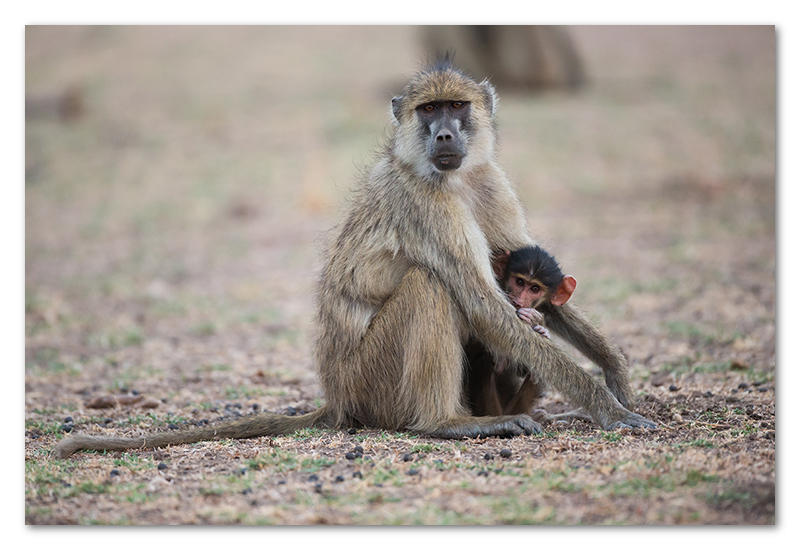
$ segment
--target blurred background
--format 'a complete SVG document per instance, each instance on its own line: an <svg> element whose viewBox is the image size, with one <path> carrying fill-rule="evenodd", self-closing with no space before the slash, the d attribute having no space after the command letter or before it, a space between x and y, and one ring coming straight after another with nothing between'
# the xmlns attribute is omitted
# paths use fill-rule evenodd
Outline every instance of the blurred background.
<svg viewBox="0 0 800 550"><path fill-rule="evenodd" d="M212 399L245 393L255 375L286 388L283 400L318 398L308 346L313 318L313 287L322 238L337 218L353 176L368 164L389 130L389 101L434 50L454 49L456 62L477 79L488 77L499 87L499 160L515 183L528 214L530 230L579 281L575 299L624 349L641 378L680 365L739 362L759 375L775 372L775 190L776 118L775 27L767 26L414 27L410 26L27 26L25 34L25 271L26 397L28 407L80 399L95 388L131 388Z"/></svg>

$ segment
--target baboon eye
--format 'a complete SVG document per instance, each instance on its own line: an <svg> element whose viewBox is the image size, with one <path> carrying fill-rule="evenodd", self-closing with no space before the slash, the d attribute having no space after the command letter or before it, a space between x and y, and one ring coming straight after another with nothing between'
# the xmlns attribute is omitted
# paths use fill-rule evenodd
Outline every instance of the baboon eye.
<svg viewBox="0 0 800 550"><path fill-rule="evenodd" d="M515 282L517 286L522 287L524 286L524 280L520 278L517 278Z"/></svg>
<svg viewBox="0 0 800 550"><path fill-rule="evenodd" d="M427 104L423 106L423 110L429 112L435 110L435 106L432 104Z"/></svg>
<svg viewBox="0 0 800 550"><path fill-rule="evenodd" d="M531 289L534 293L536 293L540 292L541 289L542 288L537 285L533 285Z"/></svg>
<svg viewBox="0 0 800 550"><path fill-rule="evenodd" d="M452 107L456 109L458 109L464 106L464 102L460 101L455 101L452 103Z"/></svg>

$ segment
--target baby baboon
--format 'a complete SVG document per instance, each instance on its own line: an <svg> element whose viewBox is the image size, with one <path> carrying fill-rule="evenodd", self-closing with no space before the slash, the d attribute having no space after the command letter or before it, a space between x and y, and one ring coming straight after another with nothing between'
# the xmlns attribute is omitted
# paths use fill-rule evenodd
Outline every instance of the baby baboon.
<svg viewBox="0 0 800 550"><path fill-rule="evenodd" d="M493 268L499 284L516 310L518 317L545 338L550 338L549 332L538 323L543 322L543 316L536 309L546 302L559 307L567 302L576 288L576 281L574 277L564 275L554 257L539 246L528 246L511 253L506 251L494 261ZM535 402L541 395L541 387L524 367L511 364L507 357L494 358L479 340L472 337L465 348L466 364L465 390L468 404L473 414L477 416L530 413Z"/></svg>
<svg viewBox="0 0 800 550"><path fill-rule="evenodd" d="M361 425L386 429L402 429L445 438L529 434L541 428L526 414L477 417L468 414L462 402L463 345L473 335L496 356L504 356L561 392L570 401L582 407L605 429L629 426L655 427L654 423L624 408L634 403L624 359L595 328L567 306L542 308L550 328L570 341L606 371L606 389L546 339L522 324L494 278L490 259L492 252L518 249L529 244L524 213L508 179L496 163L494 121L497 99L489 82L476 83L443 59L412 77L400 96L391 100L395 125L389 140L374 166L365 172L354 191L345 218L331 236L318 286L314 355L327 402L313 414L292 418L268 413L196 430L129 439L77 436L62 441L56 449L62 457L82 448L110 450L191 442L219 438L242 438L285 433L304 427L339 427Z"/></svg>

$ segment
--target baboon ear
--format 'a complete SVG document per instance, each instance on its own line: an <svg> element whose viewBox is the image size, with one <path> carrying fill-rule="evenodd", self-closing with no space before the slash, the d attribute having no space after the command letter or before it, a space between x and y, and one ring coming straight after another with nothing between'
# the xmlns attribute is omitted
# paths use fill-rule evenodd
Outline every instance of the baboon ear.
<svg viewBox="0 0 800 550"><path fill-rule="evenodd" d="M563 279L551 297L551 303L556 306L560 306L566 303L574 292L578 283L574 277L567 275Z"/></svg>
<svg viewBox="0 0 800 550"><path fill-rule="evenodd" d="M401 114L401 110L402 96L397 96L392 98L391 103L391 108L392 114L394 118L397 122L400 122Z"/></svg>
<svg viewBox="0 0 800 550"><path fill-rule="evenodd" d="M510 250L504 250L499 253L493 256L492 261L492 265L494 273L497 279L500 280L502 279L506 271L510 254Z"/></svg>
<svg viewBox="0 0 800 550"><path fill-rule="evenodd" d="M496 110L498 99L495 89L490 83L489 81L485 79L479 85L479 86L485 97L485 101L487 109L489 112L490 117L494 117Z"/></svg>

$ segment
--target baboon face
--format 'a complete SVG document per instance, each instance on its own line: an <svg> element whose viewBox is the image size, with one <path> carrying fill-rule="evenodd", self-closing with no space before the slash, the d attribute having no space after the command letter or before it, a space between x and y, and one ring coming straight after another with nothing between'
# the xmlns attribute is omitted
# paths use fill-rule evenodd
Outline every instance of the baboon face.
<svg viewBox="0 0 800 550"><path fill-rule="evenodd" d="M510 273L504 288L509 299L516 309L525 308L536 308L542 304L548 298L551 291L547 288L537 279L531 279L522 274Z"/></svg>
<svg viewBox="0 0 800 550"><path fill-rule="evenodd" d="M493 116L496 99L493 87L486 81L477 83L451 66L445 59L433 67L414 76L405 87L402 95L392 99L392 113L398 129L394 142L394 151L403 163L414 167L417 174L423 177L436 177L460 168L468 170L491 160L494 146Z"/></svg>
<svg viewBox="0 0 800 550"><path fill-rule="evenodd" d="M461 100L433 101L419 105L415 111L421 125L422 133L425 140L427 157L436 169L441 171L454 170L459 168L466 153L466 142L464 134L469 122L471 107L470 102Z"/></svg>
<svg viewBox="0 0 800 550"><path fill-rule="evenodd" d="M537 308L547 301L557 306L562 305L568 301L575 290L577 282L573 276L563 275L562 271L555 258L542 248L538 246L529 246L515 251L508 256L501 285L509 297L512 304L517 308ZM498 268L502 266L503 261L501 257Z"/></svg>

